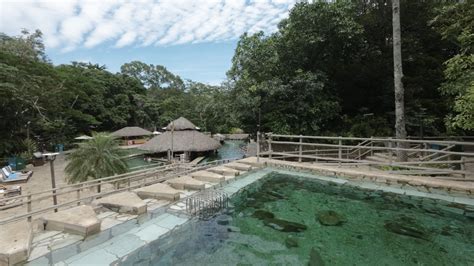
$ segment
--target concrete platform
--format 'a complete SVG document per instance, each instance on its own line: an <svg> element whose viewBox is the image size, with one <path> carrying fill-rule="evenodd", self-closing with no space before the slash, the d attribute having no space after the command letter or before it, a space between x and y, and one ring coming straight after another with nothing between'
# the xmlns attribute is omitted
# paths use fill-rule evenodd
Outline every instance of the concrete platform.
<svg viewBox="0 0 474 266"><path fill-rule="evenodd" d="M224 166L230 168L240 171L249 171L253 169L254 169L254 167L248 164L240 163L236 162L232 162L230 163L224 164Z"/></svg>
<svg viewBox="0 0 474 266"><path fill-rule="evenodd" d="M180 197L180 191L177 190L170 186L170 185L162 183L158 183L153 185L147 186L133 190L140 198L144 199L148 198L161 199L172 201L178 200Z"/></svg>
<svg viewBox="0 0 474 266"><path fill-rule="evenodd" d="M188 174L190 175L195 179L202 181L208 182L219 183L225 181L225 177L223 175L215 173L208 171L203 171L198 171Z"/></svg>
<svg viewBox="0 0 474 266"><path fill-rule="evenodd" d="M97 218L96 214L91 206L86 205L82 205L76 207L65 210L61 210L56 213L48 214L42 217L43 220L46 225L46 230L62 231L67 233L76 234L84 236L88 236L99 232L100 230L101 221Z"/></svg>
<svg viewBox="0 0 474 266"><path fill-rule="evenodd" d="M238 163L247 164L257 168L264 167L267 160L267 158L259 158L259 160L257 160L257 157L249 157L247 158L246 158L236 161Z"/></svg>
<svg viewBox="0 0 474 266"><path fill-rule="evenodd" d="M93 204L97 205L101 205L114 211L121 213L126 213L135 215L139 215L145 213L146 213L147 209L146 204L137 194L130 192L120 192L122 193L113 194L94 201Z"/></svg>
<svg viewBox="0 0 474 266"><path fill-rule="evenodd" d="M13 265L27 260L29 255L32 241L33 235L30 224L25 221L19 221L0 226L0 265Z"/></svg>
<svg viewBox="0 0 474 266"><path fill-rule="evenodd" d="M185 189L196 190L200 190L205 189L205 185L206 183L193 178L190 176L181 176L183 177L174 178L166 181L169 185L176 189L181 189L181 190Z"/></svg>
<svg viewBox="0 0 474 266"><path fill-rule="evenodd" d="M240 171L228 167L222 166L218 166L216 167L215 167L207 169L207 171L219 174L226 176L238 176L240 173Z"/></svg>

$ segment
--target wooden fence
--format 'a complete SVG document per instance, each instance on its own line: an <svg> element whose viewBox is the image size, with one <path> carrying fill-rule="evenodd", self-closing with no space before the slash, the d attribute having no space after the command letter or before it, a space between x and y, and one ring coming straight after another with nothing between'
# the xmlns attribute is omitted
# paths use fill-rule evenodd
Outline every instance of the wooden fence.
<svg viewBox="0 0 474 266"><path fill-rule="evenodd" d="M176 177L200 170L232 161L236 159L227 159L208 162L194 166L179 163L160 166L113 176L88 181L64 186L53 189L6 198L0 199L0 213L5 210L14 208L14 215L8 216L0 220L0 225L24 219L31 221L33 217L49 212L55 211L62 208L69 208L78 205L87 204L96 199L112 194L130 190L164 181L171 178ZM57 204L52 203L55 196L58 199ZM41 205L40 202L46 202Z"/></svg>
<svg viewBox="0 0 474 266"><path fill-rule="evenodd" d="M474 178L473 171L470 167L474 162L474 142L456 141L403 139L373 137L369 138L316 136L285 135L266 133L263 140L262 151L259 150L259 155L271 158L303 162L315 162L332 165L345 166L364 166L376 167L393 173L411 175L424 175L442 177L459 177L465 180ZM409 159L403 162L397 160L396 154L400 151L404 151Z"/></svg>

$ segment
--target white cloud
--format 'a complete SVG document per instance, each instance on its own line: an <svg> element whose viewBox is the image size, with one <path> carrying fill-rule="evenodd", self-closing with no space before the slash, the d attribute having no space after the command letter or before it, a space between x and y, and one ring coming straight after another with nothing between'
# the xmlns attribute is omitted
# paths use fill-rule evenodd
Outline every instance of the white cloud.
<svg viewBox="0 0 474 266"><path fill-rule="evenodd" d="M99 0L0 0L0 31L10 35L17 35L23 27L30 30L40 29L44 34L45 45L51 48L59 48L65 52L82 47L90 48L110 41L114 47L121 47L133 45L143 46L156 45L171 45L187 43L222 41L232 39L236 39L245 32L253 33L261 30L269 33L275 31L278 21L287 16L289 10L297 0L135 0Z"/></svg>

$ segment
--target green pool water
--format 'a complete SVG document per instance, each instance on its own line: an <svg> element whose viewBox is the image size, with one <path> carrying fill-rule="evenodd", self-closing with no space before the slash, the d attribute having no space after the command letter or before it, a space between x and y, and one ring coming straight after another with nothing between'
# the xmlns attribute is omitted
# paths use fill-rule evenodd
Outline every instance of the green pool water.
<svg viewBox="0 0 474 266"><path fill-rule="evenodd" d="M251 185L232 199L232 207L210 220L194 222L143 250L139 257L131 255L126 264L155 265L474 265L474 219L452 212L451 203L431 199L411 197L362 189L276 173L273 173Z"/></svg>

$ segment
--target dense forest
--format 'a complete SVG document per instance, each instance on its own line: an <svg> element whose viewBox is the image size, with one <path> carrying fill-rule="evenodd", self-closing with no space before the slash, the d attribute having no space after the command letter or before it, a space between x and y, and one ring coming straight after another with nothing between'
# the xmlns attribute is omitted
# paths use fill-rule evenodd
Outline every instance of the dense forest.
<svg viewBox="0 0 474 266"><path fill-rule="evenodd" d="M186 117L206 131L226 133L240 129L253 134L259 126L261 131L282 133L369 136L393 136L394 126L394 101L391 4L386 0L297 3L287 18L279 23L278 31L271 34L260 33L243 35L238 42L226 82L217 87L183 79L160 65L151 65L136 61L124 64L119 73L112 73L99 64L74 62L56 66L51 63L45 53L41 31L30 32L24 31L18 36L0 35L0 156L21 153L30 146L32 141L48 149L57 143L69 143L78 135L95 131L112 131L128 125L139 126L154 130L181 116ZM470 134L474 128L474 5L472 1L406 1L401 1L402 47L407 125L408 135L457 135Z"/></svg>

